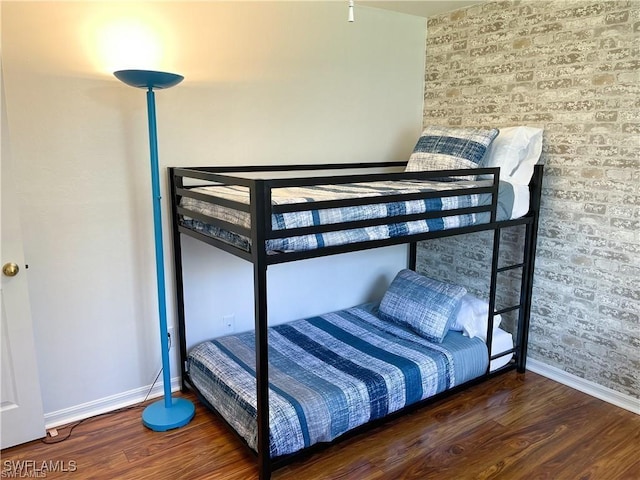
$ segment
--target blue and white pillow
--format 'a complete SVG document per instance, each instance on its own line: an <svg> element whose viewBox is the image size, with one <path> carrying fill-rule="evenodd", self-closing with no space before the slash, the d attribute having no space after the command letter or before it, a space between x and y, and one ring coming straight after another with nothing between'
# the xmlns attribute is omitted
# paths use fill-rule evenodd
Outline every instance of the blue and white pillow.
<svg viewBox="0 0 640 480"><path fill-rule="evenodd" d="M417 143L406 167L406 172L457 169L479 168L486 150L499 133L498 129L463 128L440 126L430 126L425 129Z"/></svg>
<svg viewBox="0 0 640 480"><path fill-rule="evenodd" d="M398 273L386 292L380 304L379 311L381 318L409 327L428 340L441 343L457 315L460 308L462 298L467 292L464 287L445 283L420 275L413 271L405 269Z"/></svg>

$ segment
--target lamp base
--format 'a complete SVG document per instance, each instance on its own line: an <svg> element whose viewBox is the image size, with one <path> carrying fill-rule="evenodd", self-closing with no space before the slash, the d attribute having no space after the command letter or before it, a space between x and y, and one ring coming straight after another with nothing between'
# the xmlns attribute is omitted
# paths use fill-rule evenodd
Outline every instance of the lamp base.
<svg viewBox="0 0 640 480"><path fill-rule="evenodd" d="M166 431L172 429L181 427L189 423L195 414L195 405L190 401L183 398L172 398L172 404L170 408L167 408L163 399L152 404L145 408L142 414L142 420L144 425L148 428L155 431Z"/></svg>

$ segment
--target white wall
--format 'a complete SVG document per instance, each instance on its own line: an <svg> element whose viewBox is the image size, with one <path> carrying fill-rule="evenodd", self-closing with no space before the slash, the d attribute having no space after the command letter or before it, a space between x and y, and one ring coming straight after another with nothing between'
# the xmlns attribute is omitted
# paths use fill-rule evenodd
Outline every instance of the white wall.
<svg viewBox="0 0 640 480"><path fill-rule="evenodd" d="M2 37L9 134L16 166L32 305L45 412L51 414L149 386L160 366L145 100L144 92L121 85L108 73L119 66L101 60L96 38L105 22L132 18L160 33L159 42L169 39L157 64L138 66L179 72L187 77L181 86L157 93L160 166L378 161L407 158L421 129L424 64L425 19L360 7L355 24L348 24L344 2L161 2L148 4L111 2L2 2ZM274 321L327 311L371 298L405 261L405 249L397 247L270 268L270 298ZM187 310L198 322L210 318L214 335L223 315L236 314L237 330L252 323L251 269L246 263L187 238L185 248ZM169 230L165 227L169 323L175 322ZM193 330L195 336L207 336L209 328L200 322ZM168 218L165 199L165 226Z"/></svg>

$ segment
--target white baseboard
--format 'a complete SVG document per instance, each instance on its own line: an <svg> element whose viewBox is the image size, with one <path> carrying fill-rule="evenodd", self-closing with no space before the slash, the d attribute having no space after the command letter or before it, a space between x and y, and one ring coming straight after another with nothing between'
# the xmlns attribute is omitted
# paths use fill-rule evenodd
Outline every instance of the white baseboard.
<svg viewBox="0 0 640 480"><path fill-rule="evenodd" d="M527 369L531 371L592 396L632 412L640 416L640 400L633 397L584 379L534 359L528 358L527 363ZM139 403L145 399L150 386L145 386L126 392L45 414L45 428L49 429L68 424L87 418ZM163 395L163 385L160 383L155 385L148 397L150 399L159 397ZM180 377L174 377L171 382L171 392L180 391Z"/></svg>
<svg viewBox="0 0 640 480"><path fill-rule="evenodd" d="M531 371L592 396L632 412L636 414L640 415L640 399L633 397L584 379L534 359L527 358L527 370Z"/></svg>
<svg viewBox="0 0 640 480"><path fill-rule="evenodd" d="M136 404L142 402L147 396L151 385L143 387L93 401L49 413L45 413L45 428L48 429L72 423L84 419ZM148 396L149 399L156 398L163 395L163 385L161 381L153 387ZM180 377L174 377L171 381L171 392L179 391L181 387Z"/></svg>

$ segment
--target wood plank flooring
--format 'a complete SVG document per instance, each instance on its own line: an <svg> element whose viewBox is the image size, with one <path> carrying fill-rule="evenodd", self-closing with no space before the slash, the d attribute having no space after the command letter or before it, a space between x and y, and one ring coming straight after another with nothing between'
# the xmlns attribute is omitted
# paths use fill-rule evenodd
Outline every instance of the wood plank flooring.
<svg viewBox="0 0 640 480"><path fill-rule="evenodd" d="M304 460L274 472L273 480L366 479L464 480L469 479L640 480L640 416L611 405L530 372L523 375L509 372L315 454ZM35 462L38 467L45 461L52 466L45 478L108 479L204 479L245 480L257 478L256 460L224 426L191 395L186 394L196 402L196 418L184 428L162 433L153 432L142 426L140 408L91 419L76 427L67 441L51 445L36 441L2 451L1 478L20 477L16 469L21 461ZM62 437L69 429L59 429Z"/></svg>

